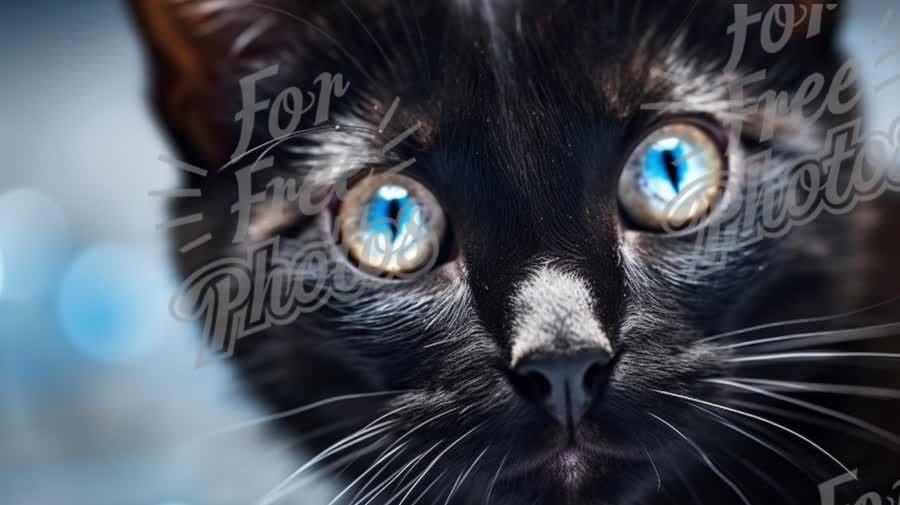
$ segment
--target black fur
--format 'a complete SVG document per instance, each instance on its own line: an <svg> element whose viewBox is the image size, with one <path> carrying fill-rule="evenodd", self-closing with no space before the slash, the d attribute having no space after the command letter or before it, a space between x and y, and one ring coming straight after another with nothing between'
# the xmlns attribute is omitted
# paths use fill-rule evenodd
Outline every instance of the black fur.
<svg viewBox="0 0 900 505"><path fill-rule="evenodd" d="M715 85L732 47L725 30L733 17L730 2L620 1L275 1L241 4L192 18L186 7L206 1L137 8L151 43L159 111L186 161L211 169L211 176L185 181L204 190L202 202L176 202L174 216L203 211L204 223L179 230L178 245L209 230L215 240L178 258L185 276L220 257L244 257L249 244L233 244L234 169L215 170L227 162L241 131L233 116L241 107L238 79L277 62L280 75L266 80L260 98L270 98L288 86L309 87L321 72L341 73L350 84L346 96L334 99L332 119L339 124L375 129L395 96L401 104L384 140L420 121L418 132L384 157L377 148L383 137L338 130L282 142L274 149L275 167L255 177L259 189L273 176L301 178L323 168L360 169L340 157L361 144L375 150L364 167L380 169L412 156L417 161L403 172L422 181L441 202L452 228L452 247L436 270L409 281L373 281L352 301L333 301L291 323L239 340L234 358L250 391L275 412L337 395L386 390L413 390L393 397L342 402L283 420L285 431L308 432L324 427L344 427L309 442L318 451L392 409L402 408L390 432L395 439L439 414L446 414L418 429L383 476L435 446L402 484L410 483L444 448L474 429L440 459L407 500L408 504L440 475L427 500L444 500L457 478L486 450L451 503L480 503L502 461L503 470L492 494L492 504L605 504L691 503L693 494L704 503L741 503L735 491L715 476L693 448L650 414L666 419L697 444L753 503L818 503L818 484L841 473L825 456L785 432L731 413L703 407L787 452L789 462L688 402L654 392L662 390L722 404L747 398L802 414L804 410L700 382L705 378L733 376L890 386L897 374L852 363L803 362L741 369L728 364L731 354L697 341L720 332L795 317L838 313L886 294L865 277L874 271L886 283L895 270L878 261L879 246L867 245L859 216L872 208L841 217L826 216L781 238L730 251L727 267L696 280L689 272L695 253L693 236L628 232L616 199L617 178L631 148L651 126L671 116L641 107L656 102L686 103L685 93ZM578 434L576 459L563 458L568 434L524 398L509 379L515 334L530 304L516 303L523 286L544 270L581 279L590 297L588 314L548 310L540 317L595 320L618 356L604 396L592 408ZM824 35L794 42L774 56L751 44L738 72L768 69L768 79L757 88L793 91L813 71L830 77L843 61L834 47L835 14L829 14ZM900 478L897 454L880 445L790 417L769 415L814 439L862 474L861 488L843 487L851 501L868 490L890 491L890 478ZM333 205L318 216L295 216L278 228L280 252L287 257L310 241L329 241ZM199 78L179 69L148 18L148 9L169 10L181 43L206 64ZM889 428L898 411L894 402L860 401L821 396L817 401ZM231 42L265 15L273 24L237 55L230 50ZM716 112L681 106L678 115L716 123ZM270 140L262 113L251 147ZM827 327L818 324L754 333L754 337ZM853 119L855 110L842 117L824 117L820 127ZM201 34L198 25L224 19L217 31ZM371 464L378 451L352 466L357 474ZM791 145L776 137L775 148L790 155ZM348 263L333 249L333 264ZM740 149L765 148L748 140Z"/></svg>

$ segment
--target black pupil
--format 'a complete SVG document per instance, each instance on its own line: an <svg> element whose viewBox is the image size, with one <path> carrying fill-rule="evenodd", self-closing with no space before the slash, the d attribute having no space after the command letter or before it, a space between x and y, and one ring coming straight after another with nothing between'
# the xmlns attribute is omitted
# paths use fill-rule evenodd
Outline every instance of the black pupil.
<svg viewBox="0 0 900 505"><path fill-rule="evenodd" d="M664 166L667 174L676 192L680 192L680 186L678 174L678 160L675 155L671 150L667 150L662 153Z"/></svg>
<svg viewBox="0 0 900 505"><path fill-rule="evenodd" d="M396 238L399 232L398 221L401 208L399 201L400 200L394 199L390 201L388 208L388 226L390 227L392 239Z"/></svg>

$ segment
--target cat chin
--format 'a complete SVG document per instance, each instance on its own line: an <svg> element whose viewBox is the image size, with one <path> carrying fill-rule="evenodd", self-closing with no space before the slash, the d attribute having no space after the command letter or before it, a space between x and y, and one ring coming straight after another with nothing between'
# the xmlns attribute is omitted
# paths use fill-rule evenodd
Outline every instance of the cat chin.
<svg viewBox="0 0 900 505"><path fill-rule="evenodd" d="M502 479L508 502L515 503L510 498L527 489L528 497L515 497L518 502L534 502L534 493L542 497L540 503L566 503L582 505L600 503L607 503L606 499L613 495L620 495L622 486L621 475L616 469L625 468L620 464L614 463L586 449L576 447L562 450L538 461L530 462L531 469L526 472L520 464L517 469L505 473ZM650 478L653 474L648 474L646 478Z"/></svg>
<svg viewBox="0 0 900 505"><path fill-rule="evenodd" d="M635 448L612 446L600 441L579 439L574 443L564 431L560 430L559 436L538 445L525 449L525 454L520 454L515 462L506 471L506 477L528 479L539 473L542 479L550 478L552 484L568 488L577 488L584 484L585 478L595 482L608 469L638 459Z"/></svg>
<svg viewBox="0 0 900 505"><path fill-rule="evenodd" d="M567 448L554 455L548 460L550 472L561 485L566 488L576 488L581 486L587 478L595 476L590 455L586 454L584 449L576 446Z"/></svg>

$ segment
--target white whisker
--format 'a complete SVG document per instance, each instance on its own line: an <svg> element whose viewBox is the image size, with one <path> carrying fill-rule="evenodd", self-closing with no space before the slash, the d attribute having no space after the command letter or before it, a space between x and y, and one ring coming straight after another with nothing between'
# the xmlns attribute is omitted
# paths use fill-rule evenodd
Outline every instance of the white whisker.
<svg viewBox="0 0 900 505"><path fill-rule="evenodd" d="M395 472L384 482L380 484L367 494L361 497L358 501L355 498L350 505L356 505L358 504L367 505L377 498L388 486L399 479L403 478L405 474L426 457L432 451L440 445L445 440L440 440L414 459L407 463Z"/></svg>
<svg viewBox="0 0 900 505"><path fill-rule="evenodd" d="M694 398L684 395L658 390L653 390L657 393L704 405L736 414L765 423L778 429L786 432L802 440L813 447L834 462L850 475L851 472L847 466L829 452L808 438L797 432L787 427L775 422L757 415L729 407L711 402Z"/></svg>
<svg viewBox="0 0 900 505"><path fill-rule="evenodd" d="M440 460L445 455L457 445L483 425L482 423L463 434L436 456L434 460L430 463L414 482L413 486L408 490L399 503L402 505L417 485Z"/></svg>
<svg viewBox="0 0 900 505"><path fill-rule="evenodd" d="M740 389L778 400L811 410L819 413L845 422L883 438L896 446L900 446L900 438L888 431L858 418L814 404L754 387L729 380L715 379L708 379L703 382L705 382L717 384Z"/></svg>
<svg viewBox="0 0 900 505"><path fill-rule="evenodd" d="M704 343L753 332L766 329L805 324L809 324L821 322L825 322L849 317L863 313L900 301L900 295L896 295L885 300L874 304L835 315L810 317L762 324L718 334L699 340L698 343Z"/></svg>
<svg viewBox="0 0 900 505"><path fill-rule="evenodd" d="M667 456L666 459L669 463L668 470L675 474L677 478L683 485L690 497L691 502L695 505L704 505L698 495L697 491L691 483L680 470L678 464L672 465L672 458Z"/></svg>
<svg viewBox="0 0 900 505"><path fill-rule="evenodd" d="M823 416L814 415L802 413L795 409L780 408L767 404L757 403L749 401L734 399L728 404L750 411L754 411L774 415L783 418L818 427L823 428L848 437L868 440L872 441L877 440L878 444L883 444L883 441L862 430L851 429L843 423L839 423Z"/></svg>
<svg viewBox="0 0 900 505"><path fill-rule="evenodd" d="M697 453L714 474L734 491L745 505L750 505L749 501L740 488L720 470L718 468L701 448L692 440L670 423L662 418L650 412L646 413L656 419L671 429L688 443Z"/></svg>
<svg viewBox="0 0 900 505"><path fill-rule="evenodd" d="M409 504L411 505L417 505L438 482L446 475L447 471L444 470L424 489L414 501Z"/></svg>
<svg viewBox="0 0 900 505"><path fill-rule="evenodd" d="M853 342L895 336L900 329L900 322L883 324L851 329L845 329L803 333L760 339L723 346L720 349L736 349L754 346L785 342L794 342L800 340L802 345L806 347L825 344Z"/></svg>
<svg viewBox="0 0 900 505"><path fill-rule="evenodd" d="M382 464L380 469L371 476L363 486L357 492L350 501L350 503L356 503L360 496L363 496L364 494L369 488L381 475L383 473L389 469L391 464L402 454L402 450L400 453L397 453Z"/></svg>
<svg viewBox="0 0 900 505"><path fill-rule="evenodd" d="M883 359L900 359L900 353L857 352L797 352L793 353L781 353L758 355L734 358L725 361L732 363L763 362L793 360L838 359L843 358L860 358Z"/></svg>
<svg viewBox="0 0 900 505"><path fill-rule="evenodd" d="M437 414L417 425L402 435L389 446L385 450L385 452L389 451L396 446L415 433L415 432L434 421L455 411L458 409L454 407L443 412ZM383 471L387 469L387 465L397 457L395 455L389 462L384 465L382 469L377 472L359 491L350 502L355 503L359 497ZM433 449L437 444L431 448ZM431 449L425 453L430 452ZM419 457L424 457L424 453L423 455Z"/></svg>
<svg viewBox="0 0 900 505"><path fill-rule="evenodd" d="M900 399L900 390L896 389L838 384L784 381L749 378L736 378L732 377L731 380L744 383L748 383L766 386L770 386L769 391L787 391L817 393L840 394L852 396L881 399Z"/></svg>
<svg viewBox="0 0 900 505"><path fill-rule="evenodd" d="M289 450L297 445L305 443L325 435L333 433L353 425L353 421L346 421L331 424L308 432L303 433L303 435L293 438L287 442L267 452L268 457L262 459L269 459L282 452Z"/></svg>
<svg viewBox="0 0 900 505"><path fill-rule="evenodd" d="M773 479L771 475L749 460L741 456L730 451L725 451L729 456L758 477L763 483L774 491L785 504L796 505L796 501L777 480Z"/></svg>
<svg viewBox="0 0 900 505"><path fill-rule="evenodd" d="M466 479L478 463L487 452L491 448L488 446L479 454L473 462L463 474L461 474L457 481L452 488L448 495L444 505L448 505L450 501L455 494L459 487Z"/></svg>
<svg viewBox="0 0 900 505"><path fill-rule="evenodd" d="M410 437L419 430L437 420L458 410L456 406L445 411L441 412L422 422L412 428L398 438L388 449L391 449L393 446L398 444Z"/></svg>
<svg viewBox="0 0 900 505"><path fill-rule="evenodd" d="M773 445L767 442L747 431L730 422L721 416L710 411L705 408L698 405L692 405L696 408L715 418L716 421L730 429L746 437L752 441L776 454L798 468L802 469L802 467L792 459L784 452Z"/></svg>
<svg viewBox="0 0 900 505"><path fill-rule="evenodd" d="M374 398L384 396L396 395L412 391L414 390L390 390L386 391L336 396L314 402L309 404L285 411L236 424L207 434L206 437L212 437L225 434L281 419L294 416L329 405L340 402L361 399Z"/></svg>
<svg viewBox="0 0 900 505"><path fill-rule="evenodd" d="M503 469L511 452L507 452L501 461L496 471L489 484L486 494L485 501L485 505L489 505L492 494L496 484Z"/></svg>
<svg viewBox="0 0 900 505"><path fill-rule="evenodd" d="M412 481L400 487L391 497L389 497L384 503L384 505L390 505L402 496L405 492L409 490L415 485L416 485L417 481ZM413 467L411 467L404 471L399 477L399 482L403 482L403 478L404 480ZM367 501L365 505L369 505L374 498ZM441 442L445 441L442 438Z"/></svg>
<svg viewBox="0 0 900 505"><path fill-rule="evenodd" d="M370 81L375 81L372 75L360 61L351 53L333 36L315 24L288 11L277 7L257 2L250 2L248 4L280 14L300 22L314 30L327 39L348 58L353 65Z"/></svg>
<svg viewBox="0 0 900 505"><path fill-rule="evenodd" d="M288 497L297 491L307 486L309 483L318 481L325 476L330 476L340 469L345 468L363 456L374 452L380 449L382 441L388 438L383 436L383 438L367 447L358 450L341 458L334 462L324 466L306 478L287 487L280 493L279 499Z"/></svg>
<svg viewBox="0 0 900 505"><path fill-rule="evenodd" d="M270 505L276 501L281 497L281 492L298 476L314 465L328 457L336 453L358 444L368 439L381 435L389 429L397 421L387 421L366 427L337 442L307 462L280 483L268 493L259 501L259 505Z"/></svg>
<svg viewBox="0 0 900 505"><path fill-rule="evenodd" d="M350 483L327 504L329 505L333 505L353 487L357 484L371 472L377 468L383 462L387 460L394 454L403 451L408 447L408 443L404 443L378 458L367 470L363 472L355 479Z"/></svg>
<svg viewBox="0 0 900 505"><path fill-rule="evenodd" d="M341 0L341 3L367 35L374 45L382 57L384 61L390 69L392 73L396 75L396 70L393 65L393 63L386 53L382 46L369 29L362 21L357 14L345 0ZM379 131L383 131L383 128L379 128Z"/></svg>
<svg viewBox="0 0 900 505"><path fill-rule="evenodd" d="M658 468L649 451L646 447L643 442L639 441L639 443L644 451L651 466L657 478L657 492L661 491L662 485L662 480Z"/></svg>

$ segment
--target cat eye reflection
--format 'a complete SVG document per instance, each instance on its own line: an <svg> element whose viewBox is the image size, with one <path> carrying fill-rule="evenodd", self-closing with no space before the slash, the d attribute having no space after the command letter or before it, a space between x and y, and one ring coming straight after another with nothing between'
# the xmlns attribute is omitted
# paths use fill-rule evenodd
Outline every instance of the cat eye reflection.
<svg viewBox="0 0 900 505"><path fill-rule="evenodd" d="M406 273L424 271L433 266L439 253L446 226L444 214L435 197L421 184L407 176L378 174L369 176L351 187L339 210L339 228L340 238L351 258L364 270L370 270L374 273Z"/></svg>
<svg viewBox="0 0 900 505"><path fill-rule="evenodd" d="M656 231L673 231L699 224L708 214L720 197L727 167L726 160L718 143L703 129L690 123L670 123L659 128L647 136L632 152L619 181L619 195L620 205L629 219L640 228Z"/></svg>

